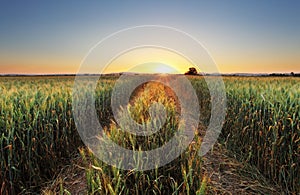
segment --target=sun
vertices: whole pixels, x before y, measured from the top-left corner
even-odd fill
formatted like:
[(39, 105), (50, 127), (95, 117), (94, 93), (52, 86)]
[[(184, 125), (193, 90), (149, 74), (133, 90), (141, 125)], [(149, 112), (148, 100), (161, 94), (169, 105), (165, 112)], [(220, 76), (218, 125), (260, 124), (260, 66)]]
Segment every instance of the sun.
[(170, 73), (168, 74), (173, 73), (174, 73), (174, 69), (171, 68), (165, 65), (157, 65), (154, 69), (153, 67), (153, 72), (156, 73), (163, 73), (165, 74)]
[(139, 65), (134, 65), (130, 68), (126, 71), (128, 72), (137, 73), (156, 74), (180, 74), (180, 72), (176, 69), (174, 65), (167, 64), (159, 62), (145, 62), (147, 63), (137, 64)]
[(151, 48), (139, 48), (130, 50), (123, 53), (118, 56), (112, 61), (108, 64), (103, 72), (106, 73), (129, 72), (145, 73), (156, 74), (181, 74), (187, 71), (189, 67), (191, 67), (192, 62), (191, 62), (183, 56), (179, 54), (169, 50), (162, 48), (155, 48), (149, 47)]

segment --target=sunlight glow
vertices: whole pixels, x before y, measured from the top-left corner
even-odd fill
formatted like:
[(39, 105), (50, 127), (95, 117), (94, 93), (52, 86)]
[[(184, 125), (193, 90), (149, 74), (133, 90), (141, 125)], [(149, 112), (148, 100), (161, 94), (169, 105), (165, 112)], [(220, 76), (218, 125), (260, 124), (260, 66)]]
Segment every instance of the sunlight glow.
[(149, 73), (167, 73), (172, 74), (185, 73), (189, 68), (193, 66), (192, 63), (182, 56), (174, 52), (165, 49), (159, 48), (141, 48), (129, 51), (119, 56), (114, 60), (105, 68), (104, 73), (130, 72)]
[(164, 66), (160, 67), (156, 67), (154, 70), (154, 72), (159, 73), (174, 73), (174, 70), (168, 67)]

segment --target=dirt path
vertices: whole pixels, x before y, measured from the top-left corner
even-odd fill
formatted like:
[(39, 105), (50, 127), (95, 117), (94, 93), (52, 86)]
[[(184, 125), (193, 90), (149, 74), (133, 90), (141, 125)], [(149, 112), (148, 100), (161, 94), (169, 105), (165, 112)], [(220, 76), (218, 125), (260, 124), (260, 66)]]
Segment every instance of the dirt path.
[(247, 164), (244, 164), (238, 161), (234, 158), (228, 155), (230, 152), (225, 149), (220, 143), (216, 143), (213, 149), (207, 154), (203, 157), (204, 163), (202, 168), (205, 174), (209, 179), (208, 183), (209, 187), (208, 193), (211, 194), (273, 194), (284, 194), (280, 192), (280, 188), (270, 184), (268, 182), (256, 169)]
[[(270, 184), (268, 182), (259, 172), (252, 167), (241, 163), (234, 158), (229, 156), (229, 152), (220, 144), (216, 143), (213, 149), (203, 157), (203, 163), (202, 168), (204, 175), (206, 175), (208, 179), (208, 183), (207, 194), (245, 194), (265, 194), (276, 195), (285, 194), (280, 192), (280, 188)], [(71, 165), (64, 167), (55, 180), (48, 184), (47, 188), (43, 189), (43, 194), (55, 194), (60, 192), (60, 187), (62, 187), (72, 194), (87, 194), (87, 188), (86, 184), (85, 171), (82, 160), (78, 155), (72, 161)]]

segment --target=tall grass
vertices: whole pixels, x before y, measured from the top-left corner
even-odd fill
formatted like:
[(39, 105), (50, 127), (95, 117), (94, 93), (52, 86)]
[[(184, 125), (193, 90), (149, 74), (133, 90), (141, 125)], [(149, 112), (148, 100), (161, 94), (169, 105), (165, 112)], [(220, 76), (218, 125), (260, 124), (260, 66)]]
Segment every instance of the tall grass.
[(0, 168), (0, 194), (13, 194), (23, 192), (30, 190), (38, 190), (42, 183), (52, 178), (57, 169), (70, 158), (71, 154), (77, 150), (77, 147), (81, 145), (81, 141), (76, 130), (72, 115), (72, 104), (71, 99), (73, 83), (73, 78), (63, 77), (55, 78), (57, 77), (23, 78), (1, 77), (0, 80)]
[[(77, 133), (72, 114), (72, 96), (73, 78), (65, 77), (18, 78), (0, 77), (0, 194), (14, 194), (31, 190), (38, 190), (42, 183), (52, 178), (54, 173), (66, 162), (82, 143)], [(230, 149), (235, 152), (240, 159), (255, 166), (267, 177), (277, 183), (281, 184), (287, 193), (300, 193), (300, 121), (300, 79), (289, 77), (284, 78), (224, 77), (227, 96), (227, 116), (222, 132), (222, 141)], [(86, 174), (89, 193), (121, 194), (138, 193), (158, 194), (163, 193), (186, 194), (201, 194), (205, 193), (207, 179), (201, 172), (201, 159), (196, 155), (202, 140), (196, 132), (193, 144), (175, 160), (163, 167), (148, 171), (139, 171), (135, 170), (127, 171), (115, 168), (100, 161), (87, 149), (81, 147), (80, 152), (86, 163)], [(178, 115), (180, 108), (176, 103), (176, 96), (165, 94), (166, 89), (161, 86), (154, 87), (154, 91), (145, 90), (143, 94), (133, 94), (133, 100), (128, 108), (133, 118), (140, 123), (149, 120), (149, 107), (150, 101), (160, 101), (167, 109), (167, 122), (160, 132), (147, 137), (135, 136), (122, 131), (114, 122), (110, 102), (111, 95), (116, 77), (106, 77), (97, 85), (95, 106), (101, 125), (106, 127), (105, 131), (108, 136), (122, 147), (133, 150), (147, 150), (159, 147), (170, 139), (178, 126)], [(201, 128), (206, 128), (210, 118), (211, 98), (205, 82), (202, 77), (189, 77), (199, 98)], [(88, 77), (82, 85), (90, 85)]]
[[(184, 153), (170, 163), (162, 167), (144, 171), (138, 171), (138, 167), (128, 170), (122, 170), (104, 163), (96, 158), (89, 150), (81, 149), (80, 153), (86, 164), (86, 178), (89, 194), (180, 194), (204, 194), (206, 185), (202, 175), (201, 166), (202, 161), (197, 152), (201, 143), (200, 138), (196, 135), (192, 144)], [(120, 129), (114, 122), (104, 130), (107, 136), (121, 147), (136, 151), (145, 151), (158, 148), (171, 139), (175, 131), (177, 131), (179, 119), (178, 116), (180, 111), (176, 104), (176, 96), (173, 94), (161, 84), (155, 83), (147, 83), (143, 88), (142, 92), (138, 90), (133, 96), (133, 101), (124, 109), (128, 109), (132, 118), (139, 123), (143, 123), (151, 120), (149, 112), (149, 107), (153, 102), (158, 102), (164, 105), (167, 115), (166, 121), (159, 132), (146, 137), (140, 136), (136, 136)], [(156, 121), (157, 126), (163, 121)], [(140, 162), (137, 158), (136, 162)], [(111, 151), (108, 148), (106, 150)]]
[(228, 110), (225, 124), (223, 130), (223, 137), (228, 148), (234, 151), (241, 157), (240, 159), (254, 165), (268, 178), (276, 183), (281, 184), (287, 193), (300, 193), (300, 168), (299, 164), (300, 160), (300, 79), (298, 78), (251, 78), (240, 78), (234, 77), (225, 79), (228, 101)]

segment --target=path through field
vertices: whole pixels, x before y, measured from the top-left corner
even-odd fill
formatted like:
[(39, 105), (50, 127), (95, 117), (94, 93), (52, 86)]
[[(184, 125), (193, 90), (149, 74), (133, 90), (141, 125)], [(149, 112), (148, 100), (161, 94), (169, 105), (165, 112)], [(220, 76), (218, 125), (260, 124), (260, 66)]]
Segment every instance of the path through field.
[[(203, 173), (207, 178), (208, 187), (207, 190), (207, 194), (277, 194), (281, 194), (279, 188), (271, 184), (254, 168), (247, 164), (244, 164), (235, 159), (233, 154), (229, 151), (225, 149), (225, 146), (219, 143), (216, 143), (210, 152), (203, 156), (203, 162), (202, 169)], [(44, 190), (44, 194), (50, 194), (50, 192), (59, 192), (61, 186), (72, 194), (86, 194), (87, 188), (86, 184), (85, 169), (81, 158), (77, 154), (74, 158), (71, 165), (65, 167), (52, 183), (48, 185), (47, 189)], [(130, 103), (134, 103), (134, 98), (140, 96), (147, 87), (151, 87), (152, 84), (146, 84), (137, 89), (136, 89), (132, 96), (133, 101)], [(162, 87), (168, 97), (172, 99), (172, 101), (178, 101), (176, 97), (169, 88)], [(204, 137), (205, 133), (204, 129), (200, 127), (199, 130), (200, 137)], [(180, 108), (176, 106), (176, 111), (180, 113)]]
[[(255, 194), (265, 194), (280, 195), (280, 188), (270, 184), (268, 182), (256, 169), (246, 164), (240, 163), (234, 158), (229, 156), (230, 152), (225, 149), (220, 143), (216, 143), (213, 149), (203, 157), (203, 165), (202, 169), (204, 173), (208, 178), (208, 185), (207, 194)], [(77, 156), (72, 160), (72, 164), (64, 167), (55, 180), (50, 183), (44, 191), (44, 194), (51, 194), (50, 192), (60, 192), (60, 185), (72, 194), (86, 194), (87, 190), (85, 173), (85, 169), (81, 158)]]

